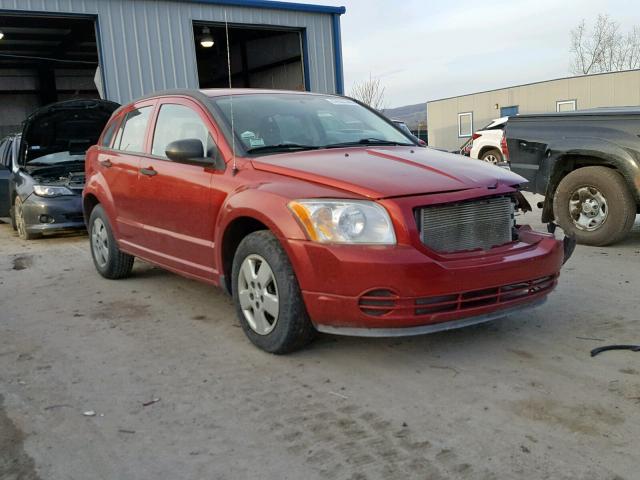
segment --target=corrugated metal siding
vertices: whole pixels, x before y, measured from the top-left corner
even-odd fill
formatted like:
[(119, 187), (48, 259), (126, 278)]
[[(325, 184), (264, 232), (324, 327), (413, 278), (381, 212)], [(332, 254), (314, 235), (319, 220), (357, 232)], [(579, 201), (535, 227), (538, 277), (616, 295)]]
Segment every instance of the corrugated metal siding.
[(98, 15), (98, 21), (100, 54), (108, 99), (123, 103), (157, 90), (173, 88), (198, 88), (198, 81), (192, 21), (224, 22), (225, 9), (229, 23), (278, 26), (305, 29), (307, 33), (310, 89), (314, 92), (335, 93), (336, 89), (331, 14), (326, 14), (213, 5), (175, 1), (153, 0), (0, 0), (0, 10), (26, 11), (45, 13)]

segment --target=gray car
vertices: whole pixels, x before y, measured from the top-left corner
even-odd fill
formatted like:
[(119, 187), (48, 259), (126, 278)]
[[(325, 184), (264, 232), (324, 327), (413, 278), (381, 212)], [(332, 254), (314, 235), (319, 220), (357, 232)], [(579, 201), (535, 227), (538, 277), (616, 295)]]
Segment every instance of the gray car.
[(63, 230), (84, 228), (81, 197), (84, 186), (84, 160), (86, 150), (96, 143), (107, 121), (119, 105), (106, 100), (72, 100), (55, 104), (42, 108), (31, 115), (24, 121), (22, 133), (5, 138), (2, 145), (10, 142), (9, 153), (3, 157), (4, 166), (9, 169), (8, 192), (0, 201), (0, 211), (9, 210), (13, 225), (22, 240), (34, 239), (45, 233), (59, 232)]

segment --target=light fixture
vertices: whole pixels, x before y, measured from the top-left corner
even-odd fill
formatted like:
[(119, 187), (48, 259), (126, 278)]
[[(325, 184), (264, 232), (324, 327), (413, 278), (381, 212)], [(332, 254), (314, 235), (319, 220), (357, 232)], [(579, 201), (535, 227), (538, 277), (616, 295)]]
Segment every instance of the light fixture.
[(205, 48), (209, 48), (213, 46), (215, 42), (214, 41), (213, 37), (211, 36), (210, 31), (208, 27), (204, 27), (202, 30), (202, 36), (200, 40), (200, 42), (201, 46)]
[(4, 34), (1, 30), (0, 32), (0, 40), (2, 40), (4, 36)]

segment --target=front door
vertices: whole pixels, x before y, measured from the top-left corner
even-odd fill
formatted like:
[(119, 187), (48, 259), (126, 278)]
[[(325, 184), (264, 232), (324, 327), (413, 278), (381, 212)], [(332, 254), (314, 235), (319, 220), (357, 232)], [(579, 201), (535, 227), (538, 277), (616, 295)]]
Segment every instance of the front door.
[(217, 149), (212, 134), (207, 126), (206, 113), (193, 101), (181, 98), (167, 100), (159, 106), (152, 131), (150, 154), (140, 158), (140, 171), (137, 196), (139, 200), (137, 214), (147, 233), (143, 247), (161, 263), (200, 277), (211, 278), (215, 277), (213, 248), (214, 220), (215, 216), (212, 210), (212, 182), (215, 175), (212, 169), (192, 164), (175, 162), (168, 159), (165, 153), (167, 145), (176, 140), (197, 139), (202, 142), (205, 155), (214, 155)]

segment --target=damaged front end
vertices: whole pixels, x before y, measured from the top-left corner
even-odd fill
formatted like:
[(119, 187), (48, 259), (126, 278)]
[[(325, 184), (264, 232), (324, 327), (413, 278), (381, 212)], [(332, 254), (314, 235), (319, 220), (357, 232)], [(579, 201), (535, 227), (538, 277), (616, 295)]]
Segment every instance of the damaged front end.
[[(567, 235), (564, 230), (552, 221), (547, 223), (547, 231), (552, 234), (558, 239), (563, 241), (564, 257), (563, 264), (567, 262), (572, 256), (576, 246), (577, 242), (574, 236)], [(517, 191), (513, 194), (516, 201), (516, 209), (520, 210), (524, 213), (533, 211), (531, 206), (521, 191)], [(543, 223), (544, 221), (544, 215), (543, 217)]]

